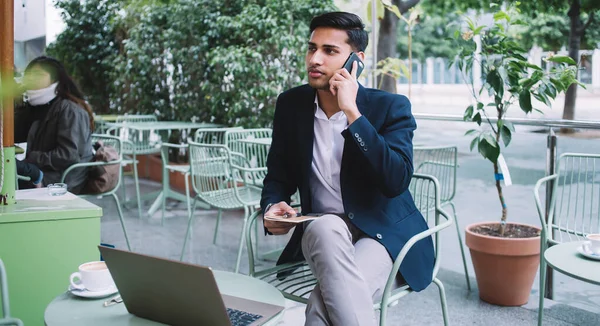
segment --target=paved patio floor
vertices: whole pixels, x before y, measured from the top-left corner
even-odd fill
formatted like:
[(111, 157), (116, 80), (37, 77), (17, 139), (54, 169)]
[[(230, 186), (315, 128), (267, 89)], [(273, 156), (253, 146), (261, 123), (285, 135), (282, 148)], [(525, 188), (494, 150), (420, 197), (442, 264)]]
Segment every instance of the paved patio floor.
[[(438, 278), (445, 284), (451, 325), (491, 325), (498, 326), (535, 325), (537, 320), (537, 293), (532, 294), (529, 303), (521, 307), (498, 307), (479, 300), (476, 288), (469, 293), (466, 289), (464, 275), (454, 270), (460, 263), (460, 257), (457, 250), (450, 250), (444, 258)], [(233, 271), (242, 223), (243, 211), (232, 211), (224, 213), (216, 245), (212, 243), (217, 211), (197, 209), (195, 216), (194, 231), (185, 258), (187, 262), (209, 266), (215, 269)], [(160, 221), (160, 211), (150, 217), (146, 215), (142, 220), (138, 218), (136, 209), (124, 209), (125, 218), (129, 232), (132, 247), (134, 251), (178, 260), (187, 224), (185, 204), (169, 200), (164, 227)], [(443, 325), (437, 289), (434, 285), (419, 293), (413, 293), (401, 299), (400, 303), (389, 310), (388, 325)], [(600, 325), (600, 307), (594, 309), (582, 309), (572, 305), (547, 300), (544, 325)], [(113, 201), (107, 198), (102, 200), (92, 199), (91, 201), (103, 207), (104, 213), (102, 220), (102, 241), (123, 248), (125, 243)], [(304, 305), (289, 301), (281, 325), (304, 325)], [(280, 247), (287, 241), (287, 236), (273, 237), (260, 238), (259, 250), (263, 252)], [(158, 190), (161, 185), (142, 179), (141, 184), (143, 193)], [(247, 272), (247, 259), (244, 254), (241, 272)], [(455, 231), (446, 229), (446, 236), (456, 238)], [(133, 188), (131, 178), (127, 178), (126, 183), (129, 190)], [(447, 268), (443, 265), (451, 261), (454, 268)], [(567, 279), (565, 287), (569, 287), (574, 281)], [(563, 279), (557, 288), (557, 293), (561, 290)], [(149, 201), (144, 204), (146, 209), (151, 205)], [(475, 279), (471, 278), (472, 284), (476, 287)], [(600, 293), (597, 289), (594, 295), (598, 296)], [(264, 266), (273, 263), (263, 262)]]

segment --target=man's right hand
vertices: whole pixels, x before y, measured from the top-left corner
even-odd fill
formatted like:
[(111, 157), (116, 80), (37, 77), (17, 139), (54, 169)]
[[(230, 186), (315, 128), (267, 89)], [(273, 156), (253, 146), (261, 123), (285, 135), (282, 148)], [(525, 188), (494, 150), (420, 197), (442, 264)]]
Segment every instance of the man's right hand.
[[(280, 235), (287, 234), (295, 225), (294, 223), (290, 223), (263, 219), (263, 221), (265, 228), (274, 235)], [(288, 205), (284, 200), (278, 203), (271, 206), (264, 214), (275, 215), (283, 215), (286, 213), (290, 214), (291, 216), (295, 216), (296, 212), (293, 208)]]

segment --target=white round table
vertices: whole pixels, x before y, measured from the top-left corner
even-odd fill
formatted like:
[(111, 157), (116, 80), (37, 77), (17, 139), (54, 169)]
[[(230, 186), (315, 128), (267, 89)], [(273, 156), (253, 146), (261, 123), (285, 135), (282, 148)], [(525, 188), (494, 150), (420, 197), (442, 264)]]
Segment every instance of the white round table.
[[(81, 298), (65, 292), (53, 300), (46, 308), (44, 316), (46, 326), (69, 326), (73, 325), (100, 326), (109, 325), (113, 326), (126, 325), (130, 326), (139, 325), (164, 325), (164, 324), (144, 319), (128, 313), (123, 303), (106, 307), (102, 304), (113, 296), (97, 299), (89, 299)], [(245, 275), (221, 271), (213, 271), (220, 293), (285, 307), (285, 300), (282, 294), (273, 286), (263, 281)], [(283, 315), (284, 310), (271, 319), (266, 325), (275, 325)]]
[(583, 242), (566, 242), (552, 246), (544, 252), (544, 257), (548, 265), (549, 265), (554, 269), (564, 274), (579, 280), (598, 285), (600, 285), (600, 260), (593, 260), (583, 256), (577, 252), (577, 248), (583, 244)]

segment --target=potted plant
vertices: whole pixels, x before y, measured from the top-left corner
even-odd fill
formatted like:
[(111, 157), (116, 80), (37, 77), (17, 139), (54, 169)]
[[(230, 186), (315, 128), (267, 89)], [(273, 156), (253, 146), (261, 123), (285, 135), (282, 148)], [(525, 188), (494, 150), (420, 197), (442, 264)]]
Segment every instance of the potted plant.
[[(522, 23), (511, 20), (511, 16), (519, 10), (513, 5), (502, 11), (498, 5), (492, 4), (494, 21), (492, 26), (479, 26), (471, 19), (467, 18), (464, 30), (455, 32), (455, 38), (459, 48), (457, 64), (464, 76), (471, 74), (475, 65), (480, 65), (482, 74), (481, 87), (473, 77), (466, 81), (470, 88), (475, 104), (467, 107), (464, 113), (464, 120), (476, 122), (479, 128), (467, 131), (466, 135), (474, 136), (470, 146), (471, 150), (477, 149), (481, 155), (492, 163), (501, 212), (501, 220), (472, 224), (466, 227), (466, 243), (470, 250), (478, 284), (480, 298), (487, 302), (500, 305), (512, 306), (526, 304), (539, 262), (540, 240), (540, 229), (535, 226), (511, 222), (507, 222), (508, 210), (502, 187), (504, 159), (501, 154), (502, 149), (510, 144), (514, 126), (504, 119), (509, 109), (515, 107), (527, 114), (535, 110), (532, 97), (548, 107), (557, 94), (565, 91), (572, 84), (576, 82), (577, 65), (571, 58), (557, 55), (546, 59), (547, 64), (553, 65), (548, 71), (528, 62), (525, 56), (525, 52), (508, 32), (510, 26)], [(480, 40), (480, 51), (476, 45), (476, 39)], [(491, 116), (497, 117), (497, 122), (492, 122)]]

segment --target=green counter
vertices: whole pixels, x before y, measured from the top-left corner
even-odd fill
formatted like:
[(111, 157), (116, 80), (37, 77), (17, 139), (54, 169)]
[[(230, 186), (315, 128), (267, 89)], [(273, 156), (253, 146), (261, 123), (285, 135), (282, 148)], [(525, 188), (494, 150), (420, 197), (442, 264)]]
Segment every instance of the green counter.
[(26, 326), (44, 325), (43, 317), (46, 306), (58, 295), (67, 290), (70, 274), (76, 271), (78, 266), (83, 262), (99, 260), (99, 252), (97, 247), (100, 243), (100, 218), (102, 214), (101, 208), (69, 193), (62, 196), (52, 197), (47, 194), (47, 188), (16, 191), (17, 204), (8, 206), (0, 205), (0, 257), (4, 262), (7, 272), (11, 315), (22, 320)]

